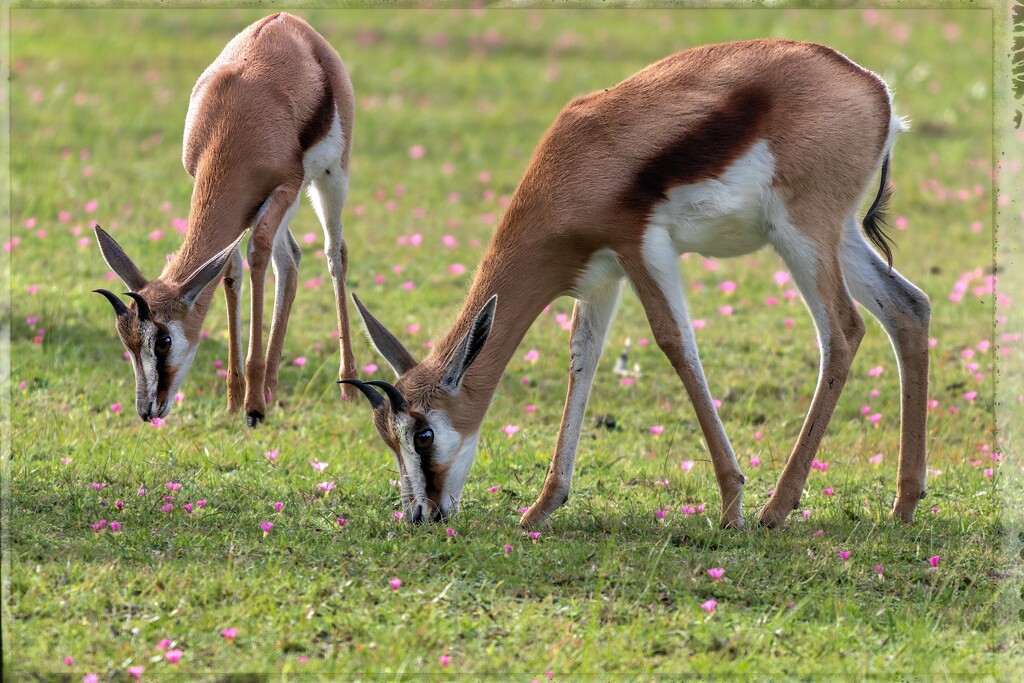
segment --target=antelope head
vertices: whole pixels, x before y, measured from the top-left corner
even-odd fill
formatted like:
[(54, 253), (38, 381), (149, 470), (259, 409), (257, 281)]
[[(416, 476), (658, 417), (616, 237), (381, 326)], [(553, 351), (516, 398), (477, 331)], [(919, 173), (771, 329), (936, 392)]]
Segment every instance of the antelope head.
[(400, 342), (352, 295), (373, 344), (399, 377), (394, 384), (383, 381), (340, 380), (358, 388), (367, 398), (373, 410), (374, 425), (385, 443), (395, 456), (400, 474), (402, 503), (406, 521), (416, 523), (445, 519), (457, 510), (463, 488), (475, 455), (480, 426), (462, 418), (466, 405), (474, 399), (462, 386), (466, 373), (486, 342), (494, 318), (497, 296), (490, 297), (449, 353), (433, 355), (418, 363)]
[(165, 417), (170, 412), (175, 394), (187, 375), (198, 347), (202, 321), (205, 316), (205, 305), (198, 311), (196, 304), (204, 290), (218, 279), (245, 233), (223, 250), (201, 265), (180, 282), (168, 281), (161, 277), (151, 281), (147, 279), (115, 240), (98, 225), (95, 232), (100, 250), (108, 266), (123, 282), (129, 291), (124, 294), (133, 301), (127, 305), (116, 295), (104, 289), (93, 290), (105, 297), (114, 308), (116, 330), (132, 361), (136, 380), (136, 410), (143, 421)]

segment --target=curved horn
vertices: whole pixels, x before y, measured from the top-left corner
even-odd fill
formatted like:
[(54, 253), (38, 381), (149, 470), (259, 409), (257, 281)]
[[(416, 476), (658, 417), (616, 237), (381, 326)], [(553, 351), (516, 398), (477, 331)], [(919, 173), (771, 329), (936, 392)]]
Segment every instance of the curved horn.
[(392, 412), (398, 412), (403, 411), (407, 408), (407, 404), (404, 398), (396, 388), (388, 382), (380, 380), (367, 381), (366, 384), (378, 387), (384, 391), (390, 401)]
[(138, 316), (140, 321), (144, 321), (149, 319), (151, 315), (151, 310), (148, 304), (142, 296), (135, 292), (126, 292), (125, 295), (130, 297), (135, 300), (138, 308)]
[(366, 397), (374, 410), (384, 405), (384, 400), (378, 392), (371, 388), (365, 383), (358, 380), (344, 379), (342, 380), (338, 380), (338, 383), (346, 384), (350, 384), (358, 388)]
[(92, 290), (93, 292), (103, 295), (110, 302), (114, 309), (117, 316), (119, 317), (127, 313), (128, 310), (124, 303), (115, 295), (110, 291), (103, 289)]

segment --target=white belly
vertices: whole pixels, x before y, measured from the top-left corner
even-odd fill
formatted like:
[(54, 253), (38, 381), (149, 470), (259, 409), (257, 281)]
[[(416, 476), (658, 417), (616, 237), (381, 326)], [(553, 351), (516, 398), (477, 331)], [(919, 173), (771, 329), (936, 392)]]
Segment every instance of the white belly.
[(696, 252), (709, 257), (730, 257), (744, 255), (763, 247), (767, 242), (767, 224), (771, 223), (772, 206), (779, 206), (780, 200), (771, 187), (776, 163), (765, 141), (760, 141), (715, 179), (693, 184), (674, 187), (667, 192), (667, 199), (654, 206), (649, 224), (651, 228), (665, 229), (678, 253)]

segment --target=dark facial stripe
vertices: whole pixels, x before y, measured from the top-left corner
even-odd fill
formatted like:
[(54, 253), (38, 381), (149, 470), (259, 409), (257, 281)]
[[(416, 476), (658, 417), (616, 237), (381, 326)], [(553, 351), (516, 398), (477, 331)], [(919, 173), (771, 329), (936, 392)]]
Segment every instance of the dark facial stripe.
[(675, 186), (708, 180), (718, 176), (764, 134), (771, 105), (771, 97), (765, 89), (756, 86), (735, 90), (719, 108), (708, 112), (706, 118), (671, 142), (656, 155), (646, 160), (627, 189), (620, 197), (621, 204), (632, 210), (647, 213), (654, 204), (665, 199), (667, 190)]
[(300, 147), (303, 153), (327, 135), (332, 125), (335, 111), (335, 103), (330, 81), (325, 78), (322, 83), (321, 96), (316, 108), (300, 133), (299, 139)]

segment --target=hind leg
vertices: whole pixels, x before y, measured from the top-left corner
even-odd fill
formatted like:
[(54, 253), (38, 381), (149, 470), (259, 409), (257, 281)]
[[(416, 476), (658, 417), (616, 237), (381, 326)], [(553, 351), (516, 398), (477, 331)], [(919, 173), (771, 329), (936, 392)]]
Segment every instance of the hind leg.
[(243, 261), (240, 247), (232, 255), (225, 270), (223, 279), (227, 311), (229, 340), (227, 388), (229, 412), (236, 412), (242, 405), (245, 390), (244, 379), (244, 370), (242, 362), (242, 349), (240, 315), (240, 300), (243, 272)]
[(911, 523), (918, 501), (925, 496), (928, 374), (929, 370), (928, 341), (931, 303), (924, 293), (885, 263), (864, 240), (855, 219), (851, 217), (845, 227), (842, 251), (843, 272), (851, 293), (882, 325), (889, 337), (896, 355), (901, 385), (901, 427), (897, 493), (891, 516)]
[(298, 203), (297, 201), (283, 221), (274, 241), (271, 263), (275, 276), (275, 295), (272, 322), (266, 354), (266, 371), (264, 383), (264, 394), (267, 404), (271, 403), (276, 395), (279, 381), (279, 367), (291, 309), (297, 291), (298, 271), (302, 256), (300, 248), (290, 230), (288, 225)]
[[(783, 523), (791, 510), (798, 506), (809, 473), (812, 460), (825, 433), (847, 379), (853, 359), (865, 332), (865, 326), (847, 290), (841, 274), (837, 242), (829, 240), (815, 241), (805, 237), (811, 231), (801, 231), (792, 225), (776, 228), (776, 240), (773, 244), (787, 265), (813, 318), (821, 351), (818, 379), (812, 401), (799, 435), (769, 501), (759, 512), (759, 523), (774, 528)], [(835, 234), (840, 234), (838, 220)]]
[[(347, 306), (345, 281), (348, 264), (347, 247), (343, 238), (342, 211), (347, 195), (348, 177), (340, 161), (328, 169), (310, 185), (309, 196), (323, 227), (325, 238), (325, 253), (334, 289), (336, 304), (337, 327), (341, 358), (338, 379), (352, 379), (356, 377), (355, 361), (351, 346), (350, 327)], [(358, 390), (344, 383), (341, 387), (343, 398), (349, 399)]]

